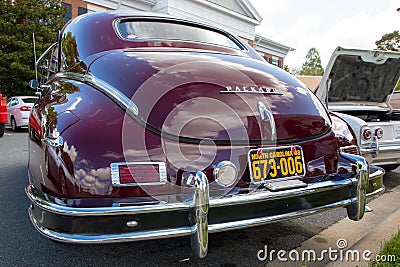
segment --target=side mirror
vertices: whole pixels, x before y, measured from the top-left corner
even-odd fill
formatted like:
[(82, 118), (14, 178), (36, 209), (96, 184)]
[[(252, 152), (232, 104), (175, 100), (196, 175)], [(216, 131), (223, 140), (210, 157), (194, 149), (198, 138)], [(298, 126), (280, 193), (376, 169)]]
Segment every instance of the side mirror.
[(40, 86), (39, 85), (38, 81), (33, 79), (34, 80), (30, 80), (29, 83), (29, 85), (32, 89), (36, 89)]

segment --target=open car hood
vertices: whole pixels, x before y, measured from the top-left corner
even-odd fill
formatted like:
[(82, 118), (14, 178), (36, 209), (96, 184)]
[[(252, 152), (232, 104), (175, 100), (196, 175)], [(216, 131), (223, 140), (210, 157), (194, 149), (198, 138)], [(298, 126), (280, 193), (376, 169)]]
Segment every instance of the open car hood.
[(400, 77), (400, 53), (371, 50), (355, 50), (338, 47), (332, 55), (320, 84), (316, 92), (319, 99), (328, 104), (340, 105), (351, 102), (352, 105), (378, 105), (382, 107), (388, 107), (387, 103)]

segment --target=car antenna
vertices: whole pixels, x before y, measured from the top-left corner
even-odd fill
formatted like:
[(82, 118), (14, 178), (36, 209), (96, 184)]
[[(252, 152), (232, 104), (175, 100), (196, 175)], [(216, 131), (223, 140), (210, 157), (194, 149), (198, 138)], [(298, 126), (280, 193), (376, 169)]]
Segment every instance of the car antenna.
[(36, 62), (37, 60), (36, 49), (35, 40), (35, 36), (34, 31), (32, 35), (33, 40), (33, 44), (34, 56), (34, 60), (35, 74), (35, 78), (37, 82), (38, 79), (37, 66)]

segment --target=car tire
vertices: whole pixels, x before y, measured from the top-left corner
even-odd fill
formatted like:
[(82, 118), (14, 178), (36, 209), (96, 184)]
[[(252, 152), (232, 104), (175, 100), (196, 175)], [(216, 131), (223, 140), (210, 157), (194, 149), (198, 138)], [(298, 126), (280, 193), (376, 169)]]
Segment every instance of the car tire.
[(10, 125), (11, 123), (11, 129), (14, 133), (15, 132), (18, 130), (18, 127), (14, 118), (13, 116), (11, 119)]
[(3, 137), (5, 130), (5, 124), (4, 123), (0, 123), (0, 138)]

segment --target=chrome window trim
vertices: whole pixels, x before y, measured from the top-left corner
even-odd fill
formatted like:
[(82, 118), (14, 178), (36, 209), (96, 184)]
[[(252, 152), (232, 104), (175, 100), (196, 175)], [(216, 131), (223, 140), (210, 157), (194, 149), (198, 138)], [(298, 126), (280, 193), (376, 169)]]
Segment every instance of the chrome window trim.
[[(213, 45), (238, 51), (248, 52), (248, 50), (236, 37), (229, 33), (221, 29), (197, 22), (181, 19), (178, 20), (166, 17), (162, 17), (158, 18), (156, 17), (140, 16), (135, 17), (130, 17), (118, 18), (114, 20), (113, 25), (114, 30), (116, 34), (121, 40), (128, 41), (136, 41), (134, 40), (130, 40), (122, 36), (119, 25), (123, 20), (151, 21), (166, 21), (169, 23), (184, 25), (191, 27), (199, 28), (215, 32), (222, 35), (232, 41), (237, 47), (237, 48), (215, 44), (208, 43), (196, 42), (196, 43)], [(185, 42), (185, 40), (155, 39), (140, 39), (139, 41), (166, 41)]]
[(57, 44), (58, 43), (54, 43), (49, 47), (47, 48), (37, 60), (35, 63), (36, 67), (37, 68), (41, 60), (43, 60), (44, 57), (46, 57), (48, 52), (54, 48)]

